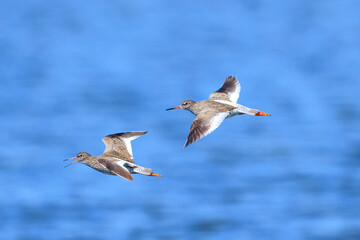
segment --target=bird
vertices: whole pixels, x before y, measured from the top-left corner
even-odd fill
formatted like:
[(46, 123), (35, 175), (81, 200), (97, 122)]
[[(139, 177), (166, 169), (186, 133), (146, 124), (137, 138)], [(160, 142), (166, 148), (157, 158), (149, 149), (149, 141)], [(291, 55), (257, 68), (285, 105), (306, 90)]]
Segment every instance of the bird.
[(135, 131), (131, 132), (126, 132), (111, 134), (106, 136), (101, 140), (106, 144), (106, 148), (103, 154), (98, 156), (93, 156), (86, 152), (82, 152), (78, 153), (75, 157), (63, 160), (77, 159), (65, 167), (67, 167), (74, 163), (78, 162), (86, 165), (96, 170), (105, 174), (112, 175), (116, 175), (124, 178), (130, 181), (134, 181), (133, 180), (132, 174), (140, 174), (150, 176), (162, 177), (160, 174), (153, 173), (152, 169), (143, 167), (138, 165), (134, 163), (133, 158), (131, 143), (131, 141), (147, 133), (147, 131)]
[(197, 102), (192, 100), (185, 100), (178, 106), (166, 109), (166, 110), (181, 109), (187, 110), (196, 115), (196, 117), (192, 123), (184, 148), (213, 132), (226, 118), (230, 118), (237, 115), (247, 114), (257, 116), (270, 116), (270, 114), (254, 109), (246, 107), (237, 103), (241, 89), (241, 85), (235, 76), (228, 76), (224, 82), (220, 89), (210, 94), (209, 99)]

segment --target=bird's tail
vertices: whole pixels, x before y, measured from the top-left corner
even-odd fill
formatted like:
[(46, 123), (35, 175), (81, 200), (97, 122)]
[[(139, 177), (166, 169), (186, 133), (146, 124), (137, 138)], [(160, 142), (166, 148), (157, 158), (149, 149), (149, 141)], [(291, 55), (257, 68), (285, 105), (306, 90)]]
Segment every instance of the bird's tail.
[(153, 174), (153, 170), (149, 168), (146, 168), (141, 166), (137, 166), (132, 169), (134, 173), (135, 173), (151, 176), (162, 177), (162, 175), (154, 173)]
[(242, 105), (238, 104), (237, 108), (234, 110), (232, 111), (236, 111), (237, 114), (245, 114), (257, 116), (270, 116), (270, 114), (263, 112), (259, 111), (259, 110), (246, 107)]

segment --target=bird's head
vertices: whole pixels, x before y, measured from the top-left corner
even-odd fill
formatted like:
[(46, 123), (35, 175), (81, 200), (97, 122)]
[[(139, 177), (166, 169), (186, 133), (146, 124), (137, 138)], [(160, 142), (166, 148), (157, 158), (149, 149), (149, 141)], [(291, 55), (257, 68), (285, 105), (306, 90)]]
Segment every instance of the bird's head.
[(188, 108), (191, 108), (195, 102), (196, 101), (190, 100), (184, 100), (181, 104), (181, 105), (171, 108), (165, 109), (168, 110), (178, 109), (191, 110)]
[(78, 162), (81, 163), (86, 163), (88, 159), (91, 155), (86, 152), (81, 152), (77, 154), (76, 157), (71, 158), (63, 160), (65, 161), (73, 159), (77, 159), (76, 160), (64, 167), (67, 167), (74, 163)]

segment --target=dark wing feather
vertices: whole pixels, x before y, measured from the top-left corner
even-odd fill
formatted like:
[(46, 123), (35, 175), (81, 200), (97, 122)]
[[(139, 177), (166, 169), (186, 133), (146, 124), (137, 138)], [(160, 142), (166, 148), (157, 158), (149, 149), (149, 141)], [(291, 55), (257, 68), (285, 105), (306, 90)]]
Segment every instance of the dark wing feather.
[(225, 80), (221, 88), (215, 92), (210, 95), (209, 98), (211, 100), (219, 100), (230, 101), (234, 103), (236, 103), (238, 99), (241, 88), (240, 84), (236, 78), (237, 77), (228, 76)]
[(188, 146), (190, 144), (198, 140), (214, 131), (217, 127), (221, 124), (228, 114), (227, 112), (217, 113), (211, 110), (202, 110), (197, 116), (193, 122), (191, 126), (187, 140), (184, 146), (184, 148)]
[(100, 159), (97, 161), (109, 170), (115, 174), (124, 178), (130, 181), (133, 181), (133, 178), (129, 171), (126, 168), (119, 165), (111, 161), (104, 159)]

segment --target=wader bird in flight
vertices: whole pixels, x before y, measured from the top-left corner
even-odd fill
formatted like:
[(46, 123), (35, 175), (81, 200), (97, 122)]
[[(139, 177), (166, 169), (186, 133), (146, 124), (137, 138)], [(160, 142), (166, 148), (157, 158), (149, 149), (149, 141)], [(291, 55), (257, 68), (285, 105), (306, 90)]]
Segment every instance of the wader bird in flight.
[(270, 116), (270, 114), (254, 109), (246, 107), (237, 103), (241, 87), (236, 77), (229, 76), (225, 80), (221, 88), (214, 93), (210, 94), (209, 99), (198, 102), (191, 100), (185, 100), (179, 106), (167, 109), (165, 110), (180, 109), (187, 110), (196, 115), (197, 115), (191, 126), (189, 134), (186, 142), (184, 148), (190, 144), (213, 132), (223, 121), (225, 118), (229, 118), (238, 115), (246, 114), (258, 116)]
[(147, 131), (135, 131), (133, 132), (128, 132), (112, 134), (106, 136), (102, 139), (106, 146), (106, 148), (103, 154), (99, 156), (93, 156), (85, 152), (81, 152), (76, 155), (76, 157), (69, 159), (77, 159), (68, 165), (66, 167), (76, 162), (82, 163), (96, 170), (105, 174), (113, 175), (117, 175), (126, 179), (133, 182), (133, 178), (131, 174), (141, 174), (149, 176), (154, 176), (161, 177), (161, 175), (152, 172), (152, 169), (146, 168), (138, 165), (134, 163), (133, 158), (131, 143), (131, 141), (147, 133)]

